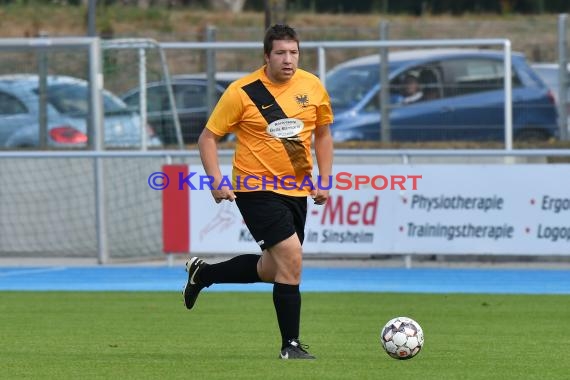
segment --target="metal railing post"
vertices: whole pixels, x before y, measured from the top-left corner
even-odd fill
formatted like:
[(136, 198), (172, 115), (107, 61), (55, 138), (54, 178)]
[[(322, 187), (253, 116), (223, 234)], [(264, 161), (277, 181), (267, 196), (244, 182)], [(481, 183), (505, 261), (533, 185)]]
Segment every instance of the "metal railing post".
[[(216, 72), (216, 51), (213, 49), (206, 49), (206, 56), (207, 88), (207, 103), (208, 116), (211, 114), (216, 103), (216, 80), (215, 76)], [(206, 42), (214, 42), (216, 38), (216, 29), (213, 25), (208, 25), (206, 29)]]
[[(48, 79), (48, 59), (47, 50), (43, 49), (38, 49), (38, 70), (39, 110), (39, 148), (47, 148), (48, 144), (48, 114), (47, 109), (48, 99), (47, 95), (48, 87), (47, 83)], [(39, 34), (40, 39), (49, 37), (48, 33), (42, 30)]]
[(138, 49), (139, 55), (139, 86), (140, 90), (139, 95), (139, 110), (141, 126), (141, 150), (147, 150), (148, 140), (147, 127), (147, 89), (146, 82), (147, 84), (146, 67), (146, 49), (142, 47)]
[(569, 82), (567, 64), (568, 66), (567, 49), (567, 14), (560, 14), (558, 20), (558, 51), (559, 73), (558, 106), (560, 135), (560, 139), (564, 141), (568, 139), (569, 135), (568, 126), (568, 113), (567, 106)]
[[(388, 68), (389, 64), (388, 47), (384, 46), (380, 48), (380, 74), (379, 72), (381, 90), (379, 100), (381, 113), (380, 132), (381, 140), (384, 142), (391, 142), (390, 110), (389, 108), (390, 104), (390, 98), (389, 79)], [(385, 42), (388, 41), (389, 35), (389, 23), (386, 21), (382, 21), (380, 25), (380, 39)]]
[[(101, 58), (101, 47), (99, 38), (93, 38), (93, 42), (89, 46), (89, 82), (90, 84), (91, 118), (93, 145), (93, 151), (100, 152), (104, 150), (103, 111), (102, 96), (103, 84), (103, 80)], [(102, 156), (95, 156), (94, 161), (95, 208), (96, 220), (96, 235), (98, 259), (99, 264), (106, 264), (109, 260), (106, 231), (107, 231), (106, 220), (105, 197), (104, 164)]]
[(318, 64), (318, 71), (319, 77), (324, 87), (325, 86), (326, 88), (326, 57), (325, 48), (321, 46), (317, 48)]
[(512, 151), (513, 147), (512, 101), (512, 73), (511, 50), (511, 45), (510, 40), (504, 40), (504, 81), (505, 95), (504, 99), (505, 103), (504, 111), (505, 127), (505, 151)]

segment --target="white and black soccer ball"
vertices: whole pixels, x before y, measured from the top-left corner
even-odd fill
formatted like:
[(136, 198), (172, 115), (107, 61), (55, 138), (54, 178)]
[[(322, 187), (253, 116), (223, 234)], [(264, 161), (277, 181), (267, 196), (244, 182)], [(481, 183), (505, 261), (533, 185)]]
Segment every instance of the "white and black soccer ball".
[(380, 338), (381, 343), (387, 354), (393, 358), (403, 360), (410, 359), (417, 355), (423, 347), (424, 341), (424, 333), (419, 323), (412, 319), (407, 317), (398, 317), (392, 319), (385, 324), (381, 331)]

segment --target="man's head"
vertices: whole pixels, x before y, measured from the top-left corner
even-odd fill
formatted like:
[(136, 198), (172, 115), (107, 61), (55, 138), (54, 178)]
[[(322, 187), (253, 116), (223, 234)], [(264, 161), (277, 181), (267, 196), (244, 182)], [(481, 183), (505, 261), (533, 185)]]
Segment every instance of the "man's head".
[(289, 80), (294, 74), (297, 68), (299, 56), (299, 40), (296, 31), (287, 25), (272, 25), (266, 32), (264, 40), (264, 57), (266, 65), (266, 74), (272, 82), (283, 83)]
[(297, 34), (295, 30), (288, 25), (280, 24), (275, 24), (267, 29), (264, 39), (264, 55), (269, 56), (273, 48), (273, 42), (276, 40), (288, 40), (295, 41), (297, 45), (297, 49), (299, 49), (299, 39)]
[(413, 95), (419, 91), (420, 90), (418, 78), (411, 74), (407, 74), (404, 80), (404, 95), (408, 96)]

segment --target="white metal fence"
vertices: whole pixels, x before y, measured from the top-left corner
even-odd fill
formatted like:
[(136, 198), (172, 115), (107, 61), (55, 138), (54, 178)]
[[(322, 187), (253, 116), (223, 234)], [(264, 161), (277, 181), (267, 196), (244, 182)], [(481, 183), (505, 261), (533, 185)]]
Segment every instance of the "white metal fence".
[[(462, 47), (498, 47), (503, 51), (505, 100), (504, 107), (505, 132), (504, 137), (505, 150), (510, 151), (513, 147), (512, 108), (512, 86), (511, 45), (509, 40), (503, 39), (449, 39), (445, 40), (380, 41), (376, 40), (364, 41), (306, 41), (301, 43), (302, 49), (313, 49), (317, 51), (318, 63), (317, 74), (326, 86), (327, 60), (327, 51), (338, 49), (352, 49), (375, 48), (380, 52), (384, 49), (397, 48), (429, 48)], [(168, 51), (172, 50), (193, 51), (253, 50), (262, 51), (264, 44), (257, 42), (169, 42), (160, 44), (162, 48)], [(381, 83), (388, 83), (387, 73), (380, 73)], [(210, 81), (214, 80), (215, 71), (209, 69), (208, 74)], [(388, 102), (387, 97), (381, 97), (381, 102)], [(389, 120), (388, 115), (383, 115), (382, 120)], [(383, 123), (382, 128), (389, 128), (388, 123)], [(384, 110), (388, 108), (384, 103), (380, 108)]]
[[(0, 152), (0, 256), (81, 257), (97, 258), (101, 264), (120, 259), (145, 259), (162, 257), (162, 193), (150, 188), (147, 182), (153, 172), (161, 171), (164, 164), (177, 163), (187, 164), (192, 168), (201, 167), (198, 151), (122, 151), (30, 152)], [(508, 152), (501, 150), (335, 150), (335, 163), (373, 165), (381, 172), (383, 164), (402, 164), (402, 168), (422, 163), (485, 163), (503, 165), (507, 156), (514, 162), (541, 162), (546, 165), (546, 157), (570, 157), (570, 150), (515, 150)], [(221, 164), (230, 164), (234, 151), (221, 150)], [(94, 170), (99, 161), (99, 171)], [(410, 252), (399, 252), (404, 256)], [(212, 209), (218, 207), (212, 202)]]
[[(85, 51), (89, 63), (84, 72), (90, 86), (89, 138), (91, 151), (0, 151), (0, 256), (53, 255), (80, 257), (97, 257), (101, 264), (120, 258), (145, 258), (161, 256), (161, 194), (150, 189), (147, 184), (149, 174), (160, 169), (163, 164), (174, 162), (199, 165), (198, 152), (181, 150), (131, 151), (105, 151), (103, 147), (104, 112), (102, 103), (103, 75), (103, 55), (99, 40), (95, 38), (42, 38), (38, 39), (0, 39), (0, 52), (33, 52), (74, 49)], [(485, 40), (385, 41), (343, 41), (303, 42), (303, 48), (317, 50), (319, 59), (318, 73), (324, 80), (327, 69), (326, 58), (327, 52), (334, 49), (369, 48), (380, 49), (395, 48), (462, 46), (500, 46), (504, 53), (505, 118), (505, 149), (495, 150), (336, 150), (335, 155), (340, 162), (379, 164), (395, 158), (403, 164), (414, 163), (421, 159), (433, 162), (442, 158), (449, 161), (497, 159), (489, 162), (506, 163), (533, 158), (556, 157), (570, 157), (570, 150), (514, 150), (512, 144), (512, 95), (510, 42), (503, 39)], [(201, 50), (248, 49), (263, 50), (260, 43), (212, 43), (164, 43), (159, 46), (166, 51), (181, 50), (191, 52)], [(135, 49), (138, 54), (134, 65), (138, 72), (139, 86), (144, 87), (145, 50), (156, 47), (140, 41), (125, 44), (109, 42), (108, 49)], [(221, 151), (224, 162), (229, 163), (233, 151)], [(163, 77), (167, 82), (170, 74), (164, 71)], [(161, 61), (166, 62), (166, 56), (161, 54)]]
[[(172, 55), (176, 52), (178, 57), (181, 52), (189, 57), (207, 55), (209, 64), (206, 73), (208, 88), (207, 94), (210, 111), (216, 100), (216, 92), (210, 87), (215, 86), (215, 54), (224, 51), (262, 51), (262, 44), (258, 42), (168, 42), (160, 43), (147, 39), (101, 40), (98, 61), (101, 65), (101, 73), (105, 79), (105, 85), (118, 95), (134, 87), (139, 89), (139, 106), (141, 125), (145, 125), (148, 117), (147, 102), (148, 93), (146, 84), (150, 80), (164, 82), (168, 101), (167, 117), (171, 120), (172, 130), (168, 132), (174, 134), (178, 149), (184, 149), (181, 133), (180, 119), (172, 86), (167, 54)], [(316, 51), (317, 61), (316, 73), (326, 85), (326, 74), (328, 70), (327, 58), (330, 53), (341, 50), (349, 50), (376, 49), (383, 58), (389, 57), (389, 49), (442, 48), (457, 47), (498, 48), (503, 52), (504, 118), (504, 149), (508, 151), (513, 149), (513, 117), (511, 43), (506, 39), (446, 39), (448, 40), (358, 41), (302, 41), (302, 50)], [(40, 38), (38, 39), (0, 39), (0, 52), (19, 50), (24, 51), (39, 52), (68, 44), (70, 40), (65, 38)], [(389, 96), (379, 96), (383, 122), (378, 125), (382, 137), (389, 137), (390, 127), (389, 106)], [(381, 83), (388, 83), (388, 75), (384, 65), (380, 65), (379, 76)], [(143, 128), (141, 135), (143, 150), (148, 136)], [(561, 137), (565, 137), (566, 126), (561, 124)], [(381, 86), (382, 95), (387, 95), (387, 86)], [(92, 135), (89, 140), (94, 144), (96, 135)], [(117, 57), (121, 52), (125, 52), (125, 57)], [(102, 113), (95, 110), (94, 117)], [(96, 133), (95, 129), (91, 128), (90, 133)], [(20, 66), (16, 65), (12, 70), (17, 70)], [(58, 64), (58, 71), (64, 65)], [(150, 51), (155, 53), (151, 59)], [(92, 81), (85, 75), (90, 84)]]

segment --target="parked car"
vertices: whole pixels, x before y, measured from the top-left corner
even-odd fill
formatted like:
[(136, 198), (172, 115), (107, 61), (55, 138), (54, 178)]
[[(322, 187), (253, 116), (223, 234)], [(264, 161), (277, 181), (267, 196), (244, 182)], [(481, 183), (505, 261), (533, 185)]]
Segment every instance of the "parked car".
[[(180, 124), (182, 136), (185, 143), (191, 143), (196, 142), (207, 121), (208, 116), (207, 95), (207, 88), (208, 84), (205, 73), (197, 73), (199, 74), (179, 75), (173, 76), (170, 81), (172, 86), (176, 109)], [(165, 144), (173, 144), (177, 142), (176, 133), (171, 105), (169, 101), (166, 85), (164, 81), (158, 81), (147, 84), (147, 120)], [(230, 83), (246, 74), (239, 72), (221, 72), (216, 74), (215, 98), (216, 102)], [(139, 88), (133, 88), (121, 96), (125, 103), (133, 109), (140, 109)]]
[[(39, 78), (37, 74), (0, 75), (0, 146), (10, 148), (39, 146), (40, 114), (40, 101)], [(88, 82), (75, 77), (49, 75), (47, 79), (46, 104), (47, 126), (47, 142), (49, 147), (81, 147), (87, 145)], [(108, 91), (103, 91), (104, 125), (104, 137), (105, 147), (120, 148), (140, 147), (142, 127), (138, 115), (129, 110), (123, 101)], [(162, 143), (149, 128), (148, 146), (159, 147)]]
[[(388, 69), (390, 98), (389, 102), (391, 140), (396, 141), (459, 140), (504, 140), (504, 76), (503, 53), (489, 50), (455, 49), (435, 49), (431, 50), (416, 50), (390, 53)], [(378, 55), (354, 59), (338, 65), (327, 74), (326, 81), (336, 119), (331, 127), (335, 141), (366, 140), (380, 140), (380, 59)], [(557, 113), (552, 93), (527, 63), (523, 55), (516, 53), (512, 54), (513, 113), (513, 129), (515, 139), (545, 139), (557, 136)], [(418, 98), (405, 101), (403, 92), (409, 85), (409, 77), (413, 77), (418, 81), (421, 94)]]
[[(559, 101), (559, 64), (555, 63), (535, 63), (530, 65), (533, 69), (541, 78), (551, 90), (557, 102)], [(566, 97), (564, 101), (566, 105), (566, 107), (568, 118), (567, 126), (570, 126), (570, 63), (567, 67), (568, 76), (569, 80), (566, 87)]]

